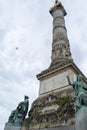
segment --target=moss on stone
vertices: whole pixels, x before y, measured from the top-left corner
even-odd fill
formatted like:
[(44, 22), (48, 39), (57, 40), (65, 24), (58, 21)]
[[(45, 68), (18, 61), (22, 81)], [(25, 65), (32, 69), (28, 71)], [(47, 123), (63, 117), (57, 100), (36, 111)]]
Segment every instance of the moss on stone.
[(62, 107), (67, 103), (69, 102), (69, 97), (67, 96), (65, 97), (61, 97), (58, 104), (61, 108)]

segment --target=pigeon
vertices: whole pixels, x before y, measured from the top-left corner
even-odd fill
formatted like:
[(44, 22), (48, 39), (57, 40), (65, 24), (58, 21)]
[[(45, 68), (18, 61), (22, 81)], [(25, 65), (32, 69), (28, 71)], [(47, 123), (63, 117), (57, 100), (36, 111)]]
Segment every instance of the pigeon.
[(18, 48), (20, 47), (16, 47), (16, 50), (20, 49)]

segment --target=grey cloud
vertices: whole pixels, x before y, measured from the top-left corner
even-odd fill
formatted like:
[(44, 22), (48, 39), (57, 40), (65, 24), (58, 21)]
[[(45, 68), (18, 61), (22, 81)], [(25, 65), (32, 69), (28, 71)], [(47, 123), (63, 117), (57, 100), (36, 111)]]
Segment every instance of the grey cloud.
[[(31, 103), (37, 98), (38, 94), (39, 86), (39, 82), (36, 78), (35, 75), (45, 69), (50, 65), (51, 59), (50, 60), (51, 55), (52, 33), (51, 35), (52, 29), (52, 18), (49, 13), (49, 8), (53, 5), (54, 1), (50, 1), (44, 0), (45, 1), (37, 0), (32, 1), (26, 0), (4, 0), (0, 2), (0, 55), (0, 105), (1, 109), (0, 110), (5, 112), (5, 116), (0, 113), (0, 117), (4, 118), (0, 120), (0, 130), (4, 129), (2, 124), (5, 124), (10, 113), (17, 105), (23, 98), (23, 97), (26, 93), (30, 98), (30, 106), (31, 108)], [(86, 28), (87, 18), (85, 14), (86, 10), (87, 2), (86, 0), (80, 1), (78, 0), (74, 2), (69, 0), (66, 1), (62, 1), (68, 13), (66, 20), (67, 29), (69, 37), (72, 53), (72, 55), (76, 63), (80, 68), (81, 66), (81, 70), (84, 71), (84, 68), (87, 63), (86, 59), (87, 45), (86, 46), (87, 41)], [(17, 51), (15, 50), (16, 46), (18, 46), (19, 50)], [(82, 11), (82, 3), (84, 3), (84, 8)], [(78, 12), (77, 10), (78, 7)]]

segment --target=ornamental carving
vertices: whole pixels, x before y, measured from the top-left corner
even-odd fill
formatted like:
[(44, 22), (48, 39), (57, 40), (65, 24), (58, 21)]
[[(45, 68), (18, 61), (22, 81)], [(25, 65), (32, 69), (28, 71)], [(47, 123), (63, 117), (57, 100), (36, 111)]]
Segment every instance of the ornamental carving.
[[(69, 119), (73, 119), (74, 117), (74, 111), (73, 102), (70, 91), (68, 95), (68, 92), (66, 92), (66, 94), (63, 98), (62, 95), (64, 93), (60, 93), (56, 92), (57, 93), (53, 93), (48, 95), (44, 97), (40, 97), (35, 101), (33, 102), (32, 107), (29, 113), (29, 120), (30, 124), (34, 125), (32, 126), (42, 123), (46, 123), (44, 124), (48, 123), (49, 125), (50, 121), (52, 125), (54, 123), (58, 123), (62, 124), (64, 121), (66, 125), (67, 124)], [(73, 121), (71, 124), (74, 123)]]
[(52, 60), (63, 58), (71, 59), (71, 55), (70, 51), (69, 44), (56, 44), (58, 45), (53, 46), (52, 55)]

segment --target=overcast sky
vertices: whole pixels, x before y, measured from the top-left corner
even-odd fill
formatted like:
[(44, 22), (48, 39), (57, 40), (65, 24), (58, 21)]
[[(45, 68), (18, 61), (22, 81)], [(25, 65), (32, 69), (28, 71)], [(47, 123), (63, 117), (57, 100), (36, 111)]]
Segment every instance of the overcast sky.
[[(36, 78), (36, 75), (42, 71), (43, 70), (49, 67), (51, 61), (50, 59), (51, 55), (52, 33), (52, 18), (49, 12), (50, 7), (53, 5), (55, 0), (0, 0), (0, 130), (3, 130), (3, 127), (7, 121), (10, 113), (11, 113), (11, 111), (15, 109), (18, 103), (23, 100), (24, 96), (24, 95), (28, 95), (30, 98), (30, 106), (33, 101), (38, 97), (39, 87), (39, 82)], [(62, 2), (68, 14), (65, 19), (66, 21), (66, 25), (71, 48), (72, 56), (74, 60), (77, 65), (86, 76), (87, 76), (87, 0), (75, 0), (77, 1), (69, 0), (62, 0)]]

